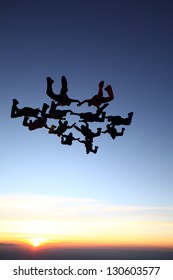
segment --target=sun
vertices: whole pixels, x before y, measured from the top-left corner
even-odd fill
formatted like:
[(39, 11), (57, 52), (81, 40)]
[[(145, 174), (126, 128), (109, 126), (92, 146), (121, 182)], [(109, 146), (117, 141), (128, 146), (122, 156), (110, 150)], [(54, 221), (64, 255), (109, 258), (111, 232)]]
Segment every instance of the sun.
[(38, 247), (42, 245), (45, 241), (45, 238), (31, 238), (30, 240), (30, 244), (34, 247)]

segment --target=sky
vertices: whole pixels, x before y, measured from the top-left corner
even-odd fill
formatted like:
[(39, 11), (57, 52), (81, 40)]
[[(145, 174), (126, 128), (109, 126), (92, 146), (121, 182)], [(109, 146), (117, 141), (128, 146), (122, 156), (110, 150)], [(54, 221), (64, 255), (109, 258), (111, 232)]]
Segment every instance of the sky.
[[(173, 65), (173, 40), (172, 36), (173, 20), (172, 16), (173, 8), (172, 0), (100, 0), (90, 1), (69, 0), (5, 1), (0, 1), (1, 72), (0, 125), (1, 135), (0, 218), (0, 241), (1, 247), (11, 244), (31, 244), (35, 246), (42, 244), (72, 246), (123, 246), (127, 248), (131, 246), (173, 248), (173, 159), (172, 144), (173, 136), (172, 127), (173, 81), (172, 77)], [(113, 140), (108, 133), (94, 139), (94, 145), (99, 147), (97, 154), (86, 154), (84, 145), (75, 141), (72, 146), (62, 145), (57, 136), (48, 134), (47, 130), (43, 128), (35, 131), (30, 131), (22, 125), (22, 118), (11, 119), (10, 115), (13, 97), (18, 100), (20, 108), (26, 107), (41, 108), (44, 102), (50, 105), (51, 100), (46, 93), (46, 77), (50, 76), (54, 81), (54, 92), (59, 93), (62, 75), (66, 76), (68, 83), (68, 95), (81, 101), (97, 94), (99, 81), (104, 80), (105, 86), (111, 84), (115, 97), (106, 109), (106, 115), (119, 115), (125, 118), (129, 112), (134, 112), (131, 125), (125, 127), (124, 135)], [(75, 112), (95, 112), (95, 109), (84, 104), (79, 108), (74, 102), (69, 108)], [(80, 125), (77, 117), (67, 115), (68, 123)], [(97, 131), (98, 123), (90, 124), (93, 131)], [(57, 124), (57, 120), (50, 120), (49, 124)], [(78, 135), (73, 128), (73, 134)], [(100, 125), (105, 128), (105, 123)]]

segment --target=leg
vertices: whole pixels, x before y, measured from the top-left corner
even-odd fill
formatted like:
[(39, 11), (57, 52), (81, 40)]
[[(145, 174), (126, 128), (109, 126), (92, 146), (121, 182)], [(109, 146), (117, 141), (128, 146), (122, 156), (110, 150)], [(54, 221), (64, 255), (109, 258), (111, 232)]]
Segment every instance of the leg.
[(129, 112), (131, 113), (128, 113), (128, 117), (124, 119), (123, 118), (123, 123), (121, 124), (126, 125), (130, 125), (132, 120), (133, 114), (133, 112)]
[(63, 135), (61, 137), (61, 144), (66, 144), (66, 142)]
[(98, 97), (101, 98), (103, 97), (103, 91), (104, 81), (101, 81), (99, 84), (99, 86)]
[(133, 115), (133, 112), (129, 112), (131, 113), (128, 113), (128, 116), (130, 120), (130, 124), (131, 123)]
[(20, 116), (20, 112), (19, 114), (20, 110), (17, 106), (17, 105), (19, 102), (15, 99), (13, 99), (13, 102), (11, 110), (11, 118), (21, 117)]
[(52, 99), (56, 101), (59, 101), (57, 100), (58, 96), (59, 95), (57, 95), (53, 92), (52, 85), (54, 82), (50, 77), (47, 77), (47, 91), (46, 92), (48, 96)]
[(61, 79), (61, 85), (62, 85), (60, 93), (63, 94), (65, 93), (66, 94), (68, 90), (67, 85), (67, 81), (65, 76), (62, 76)]
[(97, 137), (101, 135), (102, 128), (101, 130), (101, 128), (97, 128), (97, 132), (95, 133), (93, 133), (93, 137)]
[(116, 136), (123, 136), (125, 129), (126, 128), (122, 128), (121, 132), (116, 132)]
[(107, 85), (109, 86), (105, 87), (105, 91), (108, 93), (109, 97), (105, 98), (107, 97), (104, 98), (105, 102), (106, 102), (110, 101), (114, 99), (114, 95), (111, 85)]
[(98, 145), (97, 147), (96, 145), (94, 150), (92, 150), (94, 154), (95, 153), (96, 154), (98, 149)]
[(99, 146), (95, 146), (94, 150), (93, 147), (92, 142), (93, 141), (89, 142), (85, 145), (86, 149), (86, 153), (89, 154), (91, 152), (95, 154), (97, 153), (98, 147)]
[(28, 124), (29, 117), (27, 117), (25, 116), (23, 120), (23, 124), (22, 122), (23, 126), (25, 126), (29, 127), (29, 122)]

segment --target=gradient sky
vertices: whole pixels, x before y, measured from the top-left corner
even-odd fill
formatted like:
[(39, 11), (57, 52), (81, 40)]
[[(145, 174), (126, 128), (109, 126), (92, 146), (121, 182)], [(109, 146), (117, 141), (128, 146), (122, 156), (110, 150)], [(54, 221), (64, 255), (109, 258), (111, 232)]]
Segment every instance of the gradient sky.
[[(0, 3), (1, 73), (0, 129), (1, 133), (0, 220), (0, 242), (15, 242), (36, 237), (44, 237), (51, 240), (105, 244), (169, 246), (173, 247), (173, 151), (172, 147), (173, 139), (172, 124), (173, 96), (172, 92), (173, 84), (172, 74), (173, 70), (173, 40), (172, 36), (173, 24), (173, 3), (168, 0), (97, 0), (93, 1), (63, 0), (11, 1), (7, 0)], [(124, 136), (113, 141), (107, 134), (95, 139), (95, 145), (99, 146), (98, 153), (86, 155), (83, 145), (75, 142), (71, 147), (60, 144), (60, 140), (54, 135), (50, 135), (43, 129), (32, 132), (22, 125), (22, 118), (10, 119), (12, 99), (17, 98), (20, 106), (41, 107), (44, 102), (50, 104), (51, 100), (46, 94), (46, 77), (50, 76), (55, 80), (54, 89), (58, 94), (60, 87), (60, 77), (66, 75), (68, 81), (69, 95), (82, 101), (96, 94), (99, 81), (104, 80), (106, 85), (111, 84), (114, 91), (115, 98), (106, 110), (108, 115), (120, 115), (125, 118), (129, 112), (134, 111), (133, 123), (126, 128)], [(75, 105), (70, 106), (72, 110), (77, 112), (93, 110), (85, 104), (80, 108)], [(69, 119), (70, 124), (75, 119)], [(94, 131), (97, 125), (92, 125)], [(56, 124), (55, 120), (50, 124)]]

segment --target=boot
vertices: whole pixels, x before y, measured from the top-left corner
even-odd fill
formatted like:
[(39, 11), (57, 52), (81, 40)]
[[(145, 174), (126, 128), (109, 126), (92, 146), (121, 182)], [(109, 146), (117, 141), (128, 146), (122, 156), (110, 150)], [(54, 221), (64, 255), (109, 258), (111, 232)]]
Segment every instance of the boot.
[(99, 89), (102, 89), (104, 85), (104, 81), (101, 81), (99, 84)]
[(47, 79), (47, 83), (50, 85), (52, 85), (54, 82), (54, 80), (50, 77), (45, 78)]
[(13, 105), (15, 105), (19, 104), (19, 103), (17, 99), (13, 99)]

